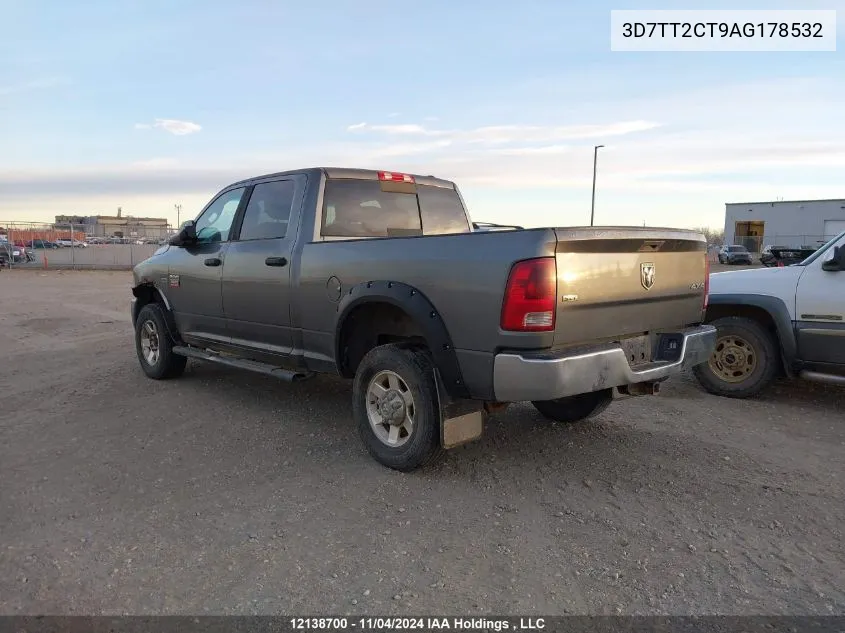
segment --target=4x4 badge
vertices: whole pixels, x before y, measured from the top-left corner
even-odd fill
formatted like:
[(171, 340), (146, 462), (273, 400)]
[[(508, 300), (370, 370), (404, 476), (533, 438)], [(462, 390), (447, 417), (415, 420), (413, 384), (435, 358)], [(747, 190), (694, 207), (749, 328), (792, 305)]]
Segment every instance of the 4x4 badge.
[(654, 263), (649, 262), (647, 263), (641, 263), (641, 285), (647, 290), (651, 289), (655, 281), (655, 267)]

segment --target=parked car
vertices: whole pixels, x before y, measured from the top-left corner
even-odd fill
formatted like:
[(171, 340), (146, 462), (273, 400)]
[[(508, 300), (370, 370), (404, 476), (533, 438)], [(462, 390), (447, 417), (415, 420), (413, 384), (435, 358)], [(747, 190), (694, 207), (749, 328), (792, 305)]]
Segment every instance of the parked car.
[(719, 263), (732, 265), (735, 264), (752, 264), (752, 258), (750, 253), (745, 246), (739, 245), (725, 245), (719, 250), (718, 257)]
[(777, 375), (845, 385), (845, 233), (842, 233), (804, 260), (791, 266), (711, 274), (709, 303), (705, 321), (717, 327), (718, 337), (714, 353), (708, 362), (695, 368), (694, 373), (703, 387), (711, 393), (734, 398), (757, 396)]
[(84, 248), (88, 246), (86, 242), (78, 240), (72, 239), (59, 239), (55, 241), (59, 246), (64, 247)]
[(163, 248), (134, 268), (133, 319), (138, 360), (147, 377), (158, 379), (180, 376), (189, 358), (250, 370), (293, 382), (324, 372), (353, 378), (352, 415), (364, 444), (376, 461), (399, 470), (411, 470), (436, 458), (443, 450), (480, 437), (485, 413), (513, 401), (531, 401), (544, 418), (569, 423), (598, 414), (618, 395), (653, 395), (663, 380), (708, 359), (714, 349), (715, 328), (702, 324), (708, 281), (705, 237), (694, 231), (640, 228), (547, 228), (501, 231), (474, 231), (454, 182), (431, 177), (353, 169), (305, 169), (245, 180), (226, 187)]
[(30, 241), (27, 245), (31, 248), (54, 249), (61, 248), (57, 243), (49, 241), (38, 239)]
[(760, 258), (762, 266), (773, 267), (778, 265), (778, 261), (775, 255), (772, 254), (772, 248), (776, 249), (781, 252), (788, 247), (783, 246), (765, 245), (761, 251)]
[(27, 261), (26, 252), (24, 248), (16, 246), (8, 241), (0, 240), (0, 265), (6, 266), (10, 264), (19, 263)]
[(767, 267), (786, 266), (794, 264), (802, 261), (814, 253), (817, 249), (813, 247), (800, 247), (774, 246), (765, 246), (761, 253), (760, 259), (762, 264)]

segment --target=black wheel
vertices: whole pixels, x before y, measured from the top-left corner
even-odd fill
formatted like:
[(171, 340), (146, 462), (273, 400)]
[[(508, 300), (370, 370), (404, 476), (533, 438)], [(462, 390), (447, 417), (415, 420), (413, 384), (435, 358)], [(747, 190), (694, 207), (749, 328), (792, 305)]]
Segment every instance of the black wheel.
[(607, 389), (599, 391), (592, 392), (546, 401), (532, 401), (533, 406), (545, 417), (556, 422), (573, 423), (598, 415), (608, 407), (612, 401), (612, 389)]
[(742, 317), (724, 317), (710, 323), (717, 328), (717, 340), (715, 350), (709, 361), (693, 368), (693, 372), (700, 384), (709, 392), (716, 395), (735, 398), (745, 398), (754, 396), (772, 382), (780, 365), (780, 359), (776, 341), (772, 334), (757, 321)]
[(362, 440), (371, 456), (380, 463), (395, 470), (410, 471), (430, 463), (441, 457), (443, 452), (440, 442), (441, 417), (432, 362), (426, 350), (390, 344), (377, 347), (366, 354), (359, 365), (354, 379), (353, 394), (353, 414)]
[(135, 325), (135, 338), (137, 355), (142, 368), (147, 376), (154, 379), (165, 379), (179, 377), (183, 372), (187, 363), (187, 358), (173, 353), (173, 343), (170, 333), (173, 329), (166, 313), (160, 305), (152, 303), (143, 307), (139, 313)]

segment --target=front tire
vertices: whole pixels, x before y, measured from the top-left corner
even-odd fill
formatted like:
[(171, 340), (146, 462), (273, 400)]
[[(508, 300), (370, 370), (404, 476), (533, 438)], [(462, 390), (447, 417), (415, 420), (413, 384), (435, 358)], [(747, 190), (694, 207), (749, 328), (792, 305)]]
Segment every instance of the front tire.
[(440, 440), (441, 416), (433, 366), (428, 352), (423, 349), (390, 344), (377, 347), (368, 352), (360, 362), (355, 375), (353, 389), (353, 415), (361, 438), (370, 455), (381, 464), (396, 470), (407, 472), (431, 463), (443, 456)]
[(704, 389), (715, 395), (734, 398), (746, 398), (756, 396), (772, 382), (779, 367), (780, 361), (776, 339), (758, 321), (742, 317), (724, 317), (710, 323), (717, 328), (717, 340), (714, 352), (709, 361), (693, 368), (693, 373)]
[(135, 333), (136, 351), (143, 371), (150, 378), (158, 380), (178, 377), (183, 373), (187, 363), (187, 358), (173, 353), (173, 341), (171, 335), (172, 328), (168, 322), (168, 318), (163, 308), (158, 304), (152, 303), (144, 306), (140, 311), (135, 323)]
[(612, 389), (606, 389), (599, 391), (592, 392), (546, 401), (531, 401), (535, 408), (545, 417), (556, 422), (569, 423), (574, 423), (597, 415), (604, 411), (612, 402)]

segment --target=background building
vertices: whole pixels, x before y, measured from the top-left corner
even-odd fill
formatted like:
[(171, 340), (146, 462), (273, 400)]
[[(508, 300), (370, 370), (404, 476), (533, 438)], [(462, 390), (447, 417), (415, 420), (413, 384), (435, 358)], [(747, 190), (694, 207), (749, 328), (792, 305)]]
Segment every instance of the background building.
[(84, 231), (85, 235), (98, 237), (145, 238), (165, 239), (170, 235), (170, 228), (166, 218), (159, 218), (124, 216), (120, 213), (115, 216), (75, 216), (63, 215), (55, 216), (54, 229), (59, 230), (65, 230)]
[(725, 244), (743, 244), (752, 252), (758, 252), (766, 245), (798, 247), (802, 246), (817, 247), (845, 230), (845, 199), (782, 201), (743, 203), (726, 203), (725, 228)]

